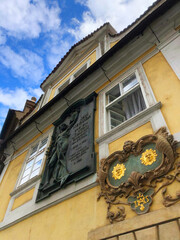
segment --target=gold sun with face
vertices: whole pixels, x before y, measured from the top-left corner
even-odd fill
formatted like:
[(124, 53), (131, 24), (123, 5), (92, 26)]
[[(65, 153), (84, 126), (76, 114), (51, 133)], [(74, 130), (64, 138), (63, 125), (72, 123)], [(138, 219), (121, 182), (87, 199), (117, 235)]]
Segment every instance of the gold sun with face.
[(114, 166), (112, 173), (112, 177), (116, 180), (122, 178), (124, 176), (125, 172), (126, 169), (124, 164), (116, 164), (118, 165)]
[(142, 164), (147, 165), (152, 165), (156, 160), (157, 155), (156, 150), (148, 149), (146, 151), (142, 153), (142, 155), (140, 159)]

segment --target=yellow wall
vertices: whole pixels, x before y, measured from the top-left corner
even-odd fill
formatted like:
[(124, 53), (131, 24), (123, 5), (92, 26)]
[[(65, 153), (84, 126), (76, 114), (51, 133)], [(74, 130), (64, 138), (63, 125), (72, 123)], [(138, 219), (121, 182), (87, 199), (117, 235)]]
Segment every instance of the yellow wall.
[(18, 240), (51, 240), (49, 239), (58, 240), (62, 239), (65, 240), (83, 240), (87, 239), (87, 235), (88, 231), (97, 227), (109, 223), (106, 219), (106, 211), (105, 213), (106, 206), (104, 201), (97, 202), (96, 200), (99, 192), (99, 186), (94, 188), (76, 196), (59, 204), (49, 208), (9, 228), (0, 232), (0, 239), (5, 240), (9, 240), (14, 239), (16, 235)]
[(19, 175), (19, 173), (22, 167), (23, 162), (26, 157), (27, 151), (26, 151), (15, 159), (14, 161), (10, 162), (10, 163), (3, 179), (0, 186), (0, 222), (3, 220), (5, 213), (9, 203), (10, 197), (10, 193), (13, 191)]
[(110, 48), (111, 48), (118, 42), (120, 41), (118, 40), (114, 42), (111, 42), (110, 44)]
[(109, 144), (109, 154), (110, 154), (116, 151), (121, 150), (122, 150), (123, 146), (125, 141), (131, 140), (132, 141), (136, 141), (144, 135), (152, 134), (153, 132), (152, 127), (150, 122), (147, 123), (136, 129), (132, 131), (120, 138), (113, 142)]
[(96, 51), (94, 50), (91, 55), (86, 58), (78, 65), (77, 66), (75, 69), (68, 74), (66, 75), (68, 76), (64, 77), (64, 79), (58, 83), (54, 88), (53, 86), (49, 99), (49, 101), (53, 98), (56, 90), (59, 86), (60, 85), (64, 82), (74, 73), (89, 60), (90, 60), (90, 65), (92, 65), (96, 60)]
[(13, 210), (24, 204), (29, 201), (33, 198), (34, 188), (30, 190), (20, 196), (16, 198), (15, 199), (13, 204), (12, 209)]
[(164, 117), (168, 127), (171, 133), (172, 134), (176, 133), (180, 131), (180, 111), (179, 113), (180, 106), (179, 108), (180, 100), (180, 82), (178, 78), (164, 57), (161, 52), (160, 52), (143, 64), (144, 69), (151, 86), (157, 101), (161, 101), (162, 105), (161, 111), (162, 111)]

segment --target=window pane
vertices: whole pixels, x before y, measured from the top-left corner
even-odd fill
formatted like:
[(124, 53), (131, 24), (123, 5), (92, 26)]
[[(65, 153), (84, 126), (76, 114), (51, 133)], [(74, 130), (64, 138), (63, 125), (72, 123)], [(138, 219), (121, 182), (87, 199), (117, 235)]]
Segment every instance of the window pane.
[(41, 141), (41, 142), (40, 146), (39, 151), (46, 147), (47, 143), (48, 137), (44, 139)]
[(126, 120), (134, 116), (146, 108), (145, 102), (141, 91), (140, 86), (139, 88), (135, 90), (121, 100), (113, 104), (112, 105), (108, 110), (109, 112), (109, 118), (110, 129), (112, 129), (117, 126), (119, 125)]
[(31, 161), (27, 163), (25, 169), (27, 169), (31, 167), (32, 167), (33, 161), (32, 159)]
[(31, 178), (32, 178), (37, 175), (39, 174), (40, 168), (37, 169), (31, 173), (30, 179)]
[(138, 82), (135, 75), (134, 75), (130, 77), (129, 78), (122, 82), (123, 88), (123, 92), (125, 92), (129, 90), (137, 84)]
[(110, 112), (111, 125), (111, 129), (112, 129), (122, 123), (125, 119), (125, 117), (117, 112), (111, 111)]
[(87, 64), (86, 64), (78, 70), (74, 75), (74, 78), (76, 78), (82, 74), (87, 68)]
[(106, 104), (107, 104), (113, 101), (121, 95), (120, 92), (119, 84), (117, 85), (111, 89), (111, 90), (106, 93)]
[(37, 162), (36, 162), (33, 168), (33, 171), (38, 168), (40, 168), (42, 160), (41, 160)]
[(31, 168), (29, 168), (24, 172), (23, 177), (24, 177), (30, 174)]
[(32, 148), (30, 156), (31, 157), (35, 155), (37, 151), (38, 145), (38, 144)]
[(28, 181), (29, 176), (27, 176), (23, 178), (22, 179), (20, 183), (20, 185), (26, 182), (27, 181)]
[(142, 93), (140, 88), (137, 89), (137, 90), (130, 94), (124, 99), (122, 101), (123, 110), (125, 113), (126, 119), (128, 119), (139, 113), (141, 111), (145, 109), (146, 107)]
[(43, 159), (44, 153), (46, 152), (43, 152), (37, 156), (35, 162), (36, 162)]

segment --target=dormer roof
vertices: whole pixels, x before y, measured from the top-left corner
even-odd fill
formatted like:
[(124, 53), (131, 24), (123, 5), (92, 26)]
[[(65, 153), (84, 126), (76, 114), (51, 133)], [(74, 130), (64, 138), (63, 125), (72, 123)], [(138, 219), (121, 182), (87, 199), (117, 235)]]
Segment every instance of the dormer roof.
[(69, 67), (69, 62), (72, 62), (72, 58), (74, 62), (78, 62), (77, 58), (82, 55), (82, 51), (84, 52), (96, 43), (97, 44), (101, 41), (104, 36), (108, 34), (113, 35), (117, 34), (117, 31), (112, 27), (110, 23), (106, 23), (104, 24), (93, 32), (88, 35), (82, 39), (78, 42), (73, 45), (65, 55), (61, 59), (54, 69), (52, 71), (46, 78), (42, 83), (40, 86), (44, 91), (46, 90), (48, 85), (52, 83), (54, 76), (54, 74), (58, 72), (59, 74), (63, 69), (67, 69), (68, 65)]

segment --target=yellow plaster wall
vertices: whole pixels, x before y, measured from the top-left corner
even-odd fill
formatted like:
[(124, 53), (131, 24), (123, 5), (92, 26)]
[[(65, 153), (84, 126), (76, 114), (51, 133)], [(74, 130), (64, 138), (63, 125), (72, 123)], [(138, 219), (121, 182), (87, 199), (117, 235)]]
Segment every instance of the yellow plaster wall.
[(120, 41), (118, 40), (114, 42), (111, 42), (110, 44), (110, 48), (111, 48), (118, 42)]
[(89, 60), (90, 60), (90, 65), (92, 65), (96, 60), (96, 51), (94, 50), (91, 55), (86, 58), (78, 65), (77, 66), (74, 70), (69, 73), (65, 78), (64, 76), (64, 79), (58, 83), (54, 88), (53, 86), (49, 99), (49, 101), (53, 98), (56, 90), (59, 86), (60, 85), (64, 82), (74, 73), (84, 64)]
[(99, 186), (89, 190), (74, 197), (56, 205), (45, 210), (11, 227), (0, 232), (0, 239), (7, 240), (12, 240), (16, 235), (18, 240), (51, 240), (49, 239), (57, 240), (61, 239), (66, 240), (83, 240), (87, 239), (87, 233), (91, 230), (99, 226), (103, 225), (108, 224), (106, 217), (106, 205), (103, 200), (98, 202), (96, 201), (99, 190)]
[(147, 123), (132, 131), (118, 139), (114, 141), (109, 144), (109, 154), (110, 154), (116, 151), (124, 149), (123, 148), (124, 142), (129, 140), (133, 141), (137, 141), (140, 138), (145, 135), (152, 134), (153, 134), (153, 130), (150, 122)]
[(14, 189), (20, 171), (25, 158), (27, 153), (27, 151), (25, 152), (19, 156), (9, 164), (8, 169), (7, 169), (2, 182), (1, 181), (0, 190), (0, 222), (3, 220), (5, 213), (9, 203), (10, 198), (10, 194)]
[(33, 194), (35, 189), (34, 188), (21, 195), (15, 199), (13, 204), (12, 209), (13, 210), (24, 204), (29, 201), (33, 198)]
[(180, 82), (178, 78), (164, 57), (160, 51), (159, 53), (154, 56), (146, 62), (143, 65), (146, 74), (151, 86), (157, 101), (161, 101), (162, 105), (161, 111), (162, 111), (164, 117), (168, 127), (171, 133), (172, 134), (176, 133), (180, 131), (180, 110), (179, 112), (180, 106), (179, 108), (180, 100)]

